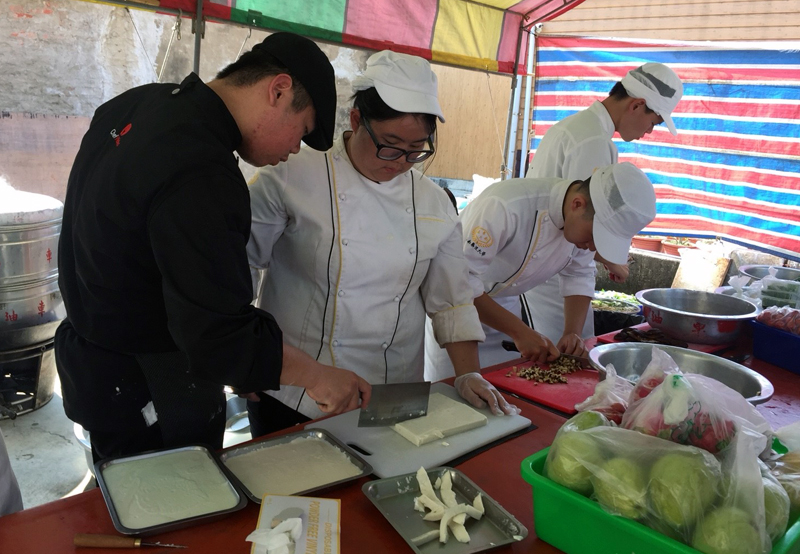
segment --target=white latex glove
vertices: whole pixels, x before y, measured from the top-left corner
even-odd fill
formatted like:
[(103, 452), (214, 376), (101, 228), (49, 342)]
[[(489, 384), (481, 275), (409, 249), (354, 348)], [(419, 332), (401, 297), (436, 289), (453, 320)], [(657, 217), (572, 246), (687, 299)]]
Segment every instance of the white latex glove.
[(496, 388), (478, 373), (474, 372), (458, 376), (455, 380), (454, 385), (460, 396), (466, 400), (476, 408), (482, 408), (488, 405), (494, 415), (515, 415), (519, 414), (521, 410), (515, 406), (507, 402)]

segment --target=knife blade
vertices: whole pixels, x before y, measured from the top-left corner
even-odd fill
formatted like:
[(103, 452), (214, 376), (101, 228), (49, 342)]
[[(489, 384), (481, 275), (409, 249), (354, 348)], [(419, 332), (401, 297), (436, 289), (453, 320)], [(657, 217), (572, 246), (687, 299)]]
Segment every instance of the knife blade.
[[(553, 363), (561, 358), (565, 358), (574, 360), (580, 363), (580, 367), (589, 369), (593, 368), (592, 364), (588, 358), (584, 357), (561, 353), (557, 359), (549, 363)], [(513, 341), (503, 340), (500, 345), (507, 351), (518, 351), (517, 347)]]
[(372, 385), (371, 398), (367, 407), (361, 409), (358, 421), (358, 427), (372, 427), (387, 426), (407, 420), (425, 416), (427, 413), (431, 382), (418, 382), (416, 383), (403, 383), (381, 384)]

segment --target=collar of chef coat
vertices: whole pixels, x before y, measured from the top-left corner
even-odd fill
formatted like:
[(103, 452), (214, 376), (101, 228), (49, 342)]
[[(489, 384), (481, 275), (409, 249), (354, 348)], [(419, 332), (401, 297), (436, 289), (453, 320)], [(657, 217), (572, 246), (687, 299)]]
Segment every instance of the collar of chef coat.
[(601, 124), (602, 129), (604, 130), (609, 138), (612, 138), (615, 132), (615, 125), (606, 107), (599, 101), (595, 101), (589, 106), (588, 110), (597, 116)]
[(575, 180), (567, 179), (558, 179), (550, 190), (548, 209), (548, 213), (550, 220), (559, 230), (563, 231), (564, 226), (563, 205), (564, 199), (569, 186)]
[(231, 151), (237, 150), (242, 141), (242, 136), (237, 123), (224, 102), (219, 95), (200, 79), (196, 73), (190, 73), (180, 84), (178, 88), (172, 91), (172, 96), (177, 99), (187, 95), (200, 105), (209, 121), (213, 122), (217, 134), (217, 138), (225, 147)]

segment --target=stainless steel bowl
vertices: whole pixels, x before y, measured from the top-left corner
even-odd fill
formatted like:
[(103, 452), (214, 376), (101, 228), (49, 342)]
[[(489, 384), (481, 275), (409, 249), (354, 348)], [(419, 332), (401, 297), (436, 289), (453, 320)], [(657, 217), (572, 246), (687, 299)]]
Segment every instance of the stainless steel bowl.
[(753, 319), (759, 312), (758, 307), (748, 301), (728, 295), (683, 289), (656, 288), (639, 291), (636, 296), (643, 306), (643, 315), (651, 327), (660, 329), (667, 335), (687, 342), (705, 344), (726, 344), (734, 342), (738, 337), (747, 321)]
[(776, 271), (775, 277), (779, 279), (792, 280), (800, 280), (800, 269), (782, 267), (780, 266), (776, 266), (752, 264), (739, 267), (739, 273), (744, 276), (750, 277), (751, 283), (756, 280), (759, 280), (769, 275), (769, 269), (775, 267)]
[(771, 382), (758, 373), (733, 361), (708, 353), (672, 346), (643, 343), (611, 343), (597, 346), (590, 351), (589, 358), (592, 365), (604, 376), (606, 365), (612, 364), (619, 375), (633, 382), (637, 381), (651, 360), (653, 348), (658, 348), (669, 354), (683, 373), (692, 373), (704, 375), (716, 379), (739, 393), (754, 405), (765, 402), (771, 398), (774, 393), (774, 388)]

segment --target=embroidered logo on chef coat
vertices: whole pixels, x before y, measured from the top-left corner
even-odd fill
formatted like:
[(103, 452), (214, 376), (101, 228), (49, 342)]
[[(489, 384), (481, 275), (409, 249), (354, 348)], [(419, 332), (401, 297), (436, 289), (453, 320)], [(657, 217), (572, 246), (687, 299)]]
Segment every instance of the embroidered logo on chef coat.
[(121, 130), (118, 135), (116, 129), (112, 129), (110, 133), (111, 137), (114, 139), (116, 147), (120, 145), (121, 137), (129, 132), (132, 126), (131, 122)]
[(491, 246), (493, 242), (493, 239), (490, 234), (489, 231), (484, 228), (480, 227), (474, 227), (471, 232), (471, 238), (475, 245), (485, 248)]
[(466, 241), (468, 244), (482, 256), (485, 256), (485, 251), (482, 249), (489, 246), (493, 243), (493, 239), (487, 230), (481, 227), (474, 227), (471, 233), (471, 238)]

